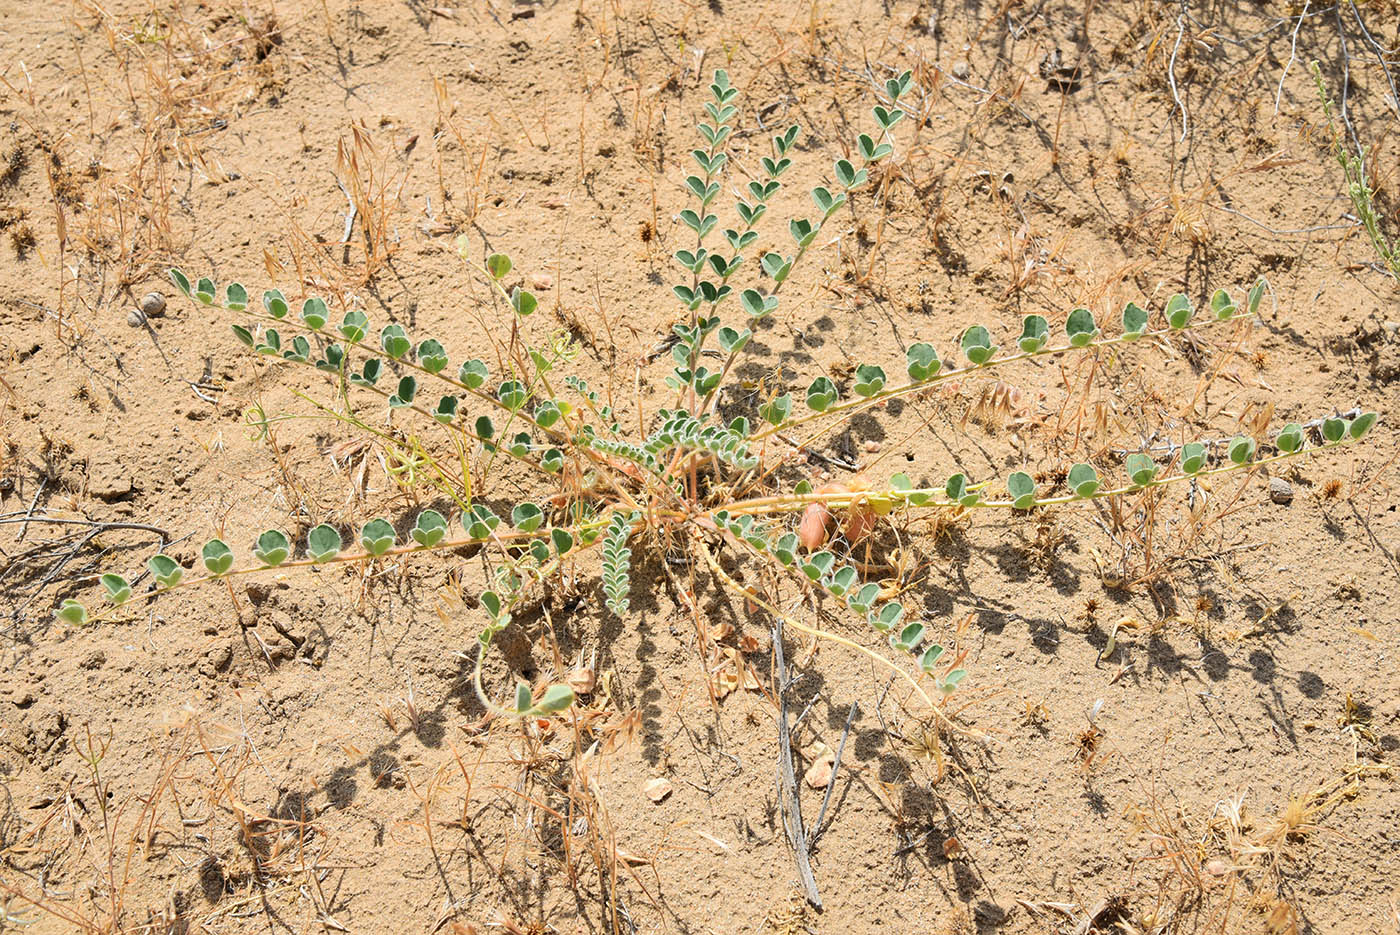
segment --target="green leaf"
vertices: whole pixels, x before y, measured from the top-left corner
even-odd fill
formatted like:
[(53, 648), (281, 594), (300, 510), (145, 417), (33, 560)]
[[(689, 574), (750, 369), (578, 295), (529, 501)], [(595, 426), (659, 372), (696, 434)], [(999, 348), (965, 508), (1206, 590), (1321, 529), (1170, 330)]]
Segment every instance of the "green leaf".
[(360, 542), (363, 548), (372, 556), (382, 556), (395, 546), (396, 540), (396, 534), (392, 525), (386, 520), (382, 518), (376, 518), (363, 525), (360, 532)]
[(1028, 509), (1034, 504), (1036, 489), (1034, 481), (1028, 473), (1019, 471), (1009, 475), (1007, 482), (1008, 490), (1012, 500), (1014, 508), (1023, 510)]
[(938, 660), (943, 654), (944, 650), (942, 646), (934, 644), (928, 647), (920, 656), (918, 662), (920, 669), (927, 674), (932, 674), (936, 667)]
[(147, 560), (147, 566), (160, 588), (171, 588), (181, 580), (184, 570), (175, 560), (163, 554), (158, 554)]
[(512, 525), (520, 532), (528, 533), (536, 531), (542, 524), (544, 517), (542, 510), (538, 505), (528, 502), (523, 502), (515, 506), (512, 510), (511, 517)]
[(490, 417), (486, 415), (481, 415), (475, 421), (474, 426), (475, 434), (484, 441), (488, 441), (494, 437), (495, 431), (495, 427), (493, 422)]
[(510, 444), (506, 450), (513, 456), (517, 458), (524, 458), (528, 453), (532, 442), (532, 438), (528, 432), (519, 432), (511, 440)]
[(489, 255), (486, 261), (486, 269), (493, 279), (498, 281), (502, 279), (509, 273), (512, 268), (512, 263), (510, 259), (507, 255), (499, 253)]
[(853, 566), (845, 566), (832, 574), (830, 578), (826, 583), (826, 589), (833, 595), (839, 597), (844, 596), (855, 583), (858, 572)]
[(501, 615), (502, 604), (499, 596), (495, 591), (487, 590), (482, 593), (479, 599), (482, 606), (491, 618), (497, 618)]
[(940, 681), (939, 688), (943, 694), (952, 694), (955, 690), (958, 684), (964, 679), (967, 674), (966, 670), (962, 669), (956, 669), (951, 672)]
[(791, 566), (795, 563), (799, 542), (797, 536), (790, 532), (779, 537), (770, 550), (784, 566)]
[(523, 384), (517, 381), (505, 381), (498, 387), (497, 398), (505, 408), (513, 412), (521, 409), (526, 403), (528, 396), (526, 388)]
[(1130, 302), (1123, 309), (1121, 320), (1125, 339), (1131, 340), (1140, 336), (1145, 331), (1149, 313), (1134, 303)]
[(192, 293), (191, 285), (189, 280), (183, 272), (177, 268), (171, 268), (169, 271), (169, 276), (172, 281), (180, 292), (189, 298)]
[(1249, 291), (1247, 299), (1247, 310), (1248, 314), (1253, 315), (1257, 314), (1264, 292), (1268, 284), (1267, 279), (1260, 277)]
[(412, 344), (402, 326), (397, 324), (389, 324), (382, 329), (380, 337), (381, 346), (388, 356), (396, 360), (405, 358), (412, 349)]
[(431, 509), (425, 509), (419, 513), (415, 525), (410, 534), (414, 541), (425, 548), (430, 548), (438, 544), (445, 537), (448, 527), (446, 519), (438, 511)]
[(1233, 317), (1236, 311), (1236, 306), (1226, 290), (1218, 288), (1212, 296), (1210, 303), (1211, 309), (1217, 321), (1224, 321)]
[(550, 530), (551, 541), (557, 554), (561, 557), (566, 554), (572, 549), (574, 542), (573, 537), (566, 529), (555, 527)]
[(1029, 315), (1024, 318), (1022, 332), (1018, 342), (1019, 349), (1025, 353), (1034, 353), (1043, 347), (1049, 339), (1048, 321), (1041, 315)]
[(890, 639), (891, 646), (897, 650), (912, 652), (922, 643), (926, 630), (922, 623), (915, 622), (907, 625), (896, 635), (892, 635)]
[(1321, 427), (1321, 434), (1325, 441), (1330, 443), (1339, 441), (1346, 436), (1348, 427), (1344, 419), (1333, 417), (1324, 420)]
[(1151, 484), (1155, 478), (1158, 468), (1157, 464), (1148, 454), (1134, 453), (1127, 456), (1125, 466), (1126, 472), (1135, 487), (1142, 487)]
[(218, 539), (212, 539), (203, 546), (201, 555), (204, 566), (213, 576), (221, 576), (225, 574), (231, 569), (234, 559), (233, 553), (225, 543)]
[(345, 314), (337, 330), (350, 343), (355, 344), (361, 342), (368, 332), (369, 324), (368, 318), (362, 311), (352, 310)]
[(790, 415), (792, 404), (792, 394), (782, 394), (759, 406), (759, 416), (771, 425), (778, 425), (784, 422)]
[(251, 348), (256, 346), (257, 343), (252, 334), (248, 329), (240, 325), (232, 324), (231, 329), (240, 342)]
[(818, 228), (814, 227), (807, 219), (789, 219), (789, 232), (799, 248), (804, 248), (811, 244), (818, 232)]
[(1280, 430), (1275, 442), (1280, 451), (1291, 454), (1300, 450), (1304, 443), (1304, 432), (1302, 426), (1297, 423), (1289, 423)]
[(1071, 346), (1078, 347), (1084, 347), (1090, 344), (1099, 334), (1099, 330), (1090, 311), (1086, 308), (1076, 308), (1069, 315), (1066, 324), (1066, 329)]
[(883, 369), (878, 366), (866, 364), (857, 365), (853, 390), (860, 396), (868, 398), (878, 393), (883, 389), (887, 378)]
[(289, 306), (283, 294), (278, 290), (264, 290), (262, 301), (265, 311), (275, 319), (283, 319), (289, 312)]
[(728, 327), (721, 327), (716, 334), (721, 350), (727, 354), (735, 354), (744, 347), (752, 337), (752, 330), (746, 329), (740, 332)]
[(540, 427), (546, 429), (555, 424), (562, 416), (562, 411), (558, 403), (552, 400), (545, 400), (535, 407), (533, 418)]
[(779, 300), (777, 296), (764, 296), (755, 289), (746, 289), (740, 295), (740, 302), (746, 313), (755, 320), (765, 317), (773, 312), (778, 306)]
[(410, 374), (400, 378), (395, 394), (389, 397), (388, 402), (391, 407), (396, 408), (410, 406), (416, 397), (417, 383), (416, 378)]
[(300, 314), (304, 323), (313, 330), (320, 330), (326, 323), (328, 316), (328, 311), (325, 301), (318, 297), (311, 297), (304, 301)]
[(901, 494), (908, 503), (913, 506), (921, 506), (929, 502), (932, 498), (926, 493), (909, 493), (914, 486), (911, 480), (906, 474), (896, 473), (891, 478), (890, 485), (892, 490)]
[(478, 389), (483, 385), (489, 374), (488, 366), (480, 359), (472, 359), (462, 364), (458, 376), (460, 382), (470, 389)]
[(1235, 436), (1228, 445), (1228, 456), (1235, 465), (1242, 465), (1249, 461), (1255, 450), (1255, 443), (1252, 438), (1245, 436)]
[(290, 553), (291, 546), (287, 536), (279, 530), (267, 530), (260, 534), (255, 541), (253, 548), (254, 557), (264, 565), (274, 567), (279, 565), (286, 561)]
[(809, 387), (806, 393), (806, 403), (808, 407), (818, 412), (825, 411), (835, 404), (838, 398), (838, 391), (833, 382), (827, 377), (817, 377)]
[(382, 361), (378, 358), (369, 358), (364, 361), (361, 374), (351, 374), (349, 378), (350, 382), (359, 385), (373, 387), (377, 381), (383, 369)]
[(55, 617), (73, 626), (84, 626), (88, 620), (88, 614), (83, 605), (72, 599), (65, 599), (60, 606), (54, 613)]
[(986, 363), (998, 348), (991, 344), (988, 330), (980, 325), (974, 325), (966, 330), (961, 339), (961, 347), (964, 354), (972, 364), (979, 366)]
[(228, 310), (241, 311), (247, 308), (248, 295), (246, 289), (241, 283), (233, 282), (226, 287), (224, 305)]
[(1180, 293), (1172, 295), (1168, 302), (1164, 313), (1170, 327), (1177, 330), (1184, 329), (1189, 323), (1194, 313), (1189, 299), (1186, 295)]
[(941, 367), (941, 362), (933, 346), (922, 342), (911, 345), (907, 351), (907, 371), (911, 379), (918, 381), (924, 381), (936, 375)]
[(1194, 475), (1205, 466), (1206, 451), (1205, 446), (1200, 443), (1194, 442), (1183, 445), (1180, 465), (1184, 474)]
[(858, 613), (868, 614), (876, 601), (880, 592), (880, 586), (872, 582), (863, 585), (848, 597), (847, 603), (850, 608)]
[(124, 577), (111, 573), (105, 573), (100, 576), (100, 581), (105, 590), (108, 601), (119, 606), (129, 600), (132, 595), (131, 587)]
[(443, 395), (432, 413), (434, 419), (442, 424), (450, 424), (456, 418), (459, 402), (457, 397), (449, 395)]
[(203, 304), (211, 306), (214, 302), (217, 288), (215, 284), (210, 278), (204, 277), (199, 280), (195, 287), (194, 298)]
[(499, 525), (500, 519), (488, 506), (478, 501), (462, 514), (461, 521), (468, 536), (473, 539), (487, 539)]
[(571, 707), (574, 701), (574, 693), (570, 686), (563, 684), (556, 684), (548, 687), (543, 694), (534, 704), (533, 710), (541, 714), (552, 714), (564, 711)]
[(1077, 463), (1070, 468), (1067, 478), (1068, 484), (1077, 497), (1090, 497), (1098, 490), (1100, 483), (1096, 470), (1090, 465), (1086, 463)]
[(541, 456), (540, 464), (543, 469), (550, 473), (557, 473), (562, 470), (564, 455), (560, 449), (554, 448), (550, 448), (544, 452)]
[(445, 369), (449, 361), (448, 357), (441, 343), (434, 339), (429, 339), (422, 342), (417, 349), (417, 354), (420, 364), (424, 369), (433, 374), (439, 373)]
[(883, 632), (887, 632), (897, 625), (905, 612), (902, 604), (897, 601), (891, 601), (883, 605), (871, 616), (870, 621), (876, 630)]
[(801, 569), (808, 578), (814, 581), (818, 581), (832, 569), (836, 556), (828, 550), (821, 550), (811, 555), (807, 561), (802, 564)]
[(529, 685), (523, 682), (519, 682), (516, 688), (516, 696), (515, 713), (519, 715), (527, 715), (532, 705), (532, 697)]
[(307, 540), (308, 552), (314, 562), (325, 562), (335, 558), (341, 550), (342, 544), (340, 533), (333, 526), (326, 524), (320, 524), (309, 531)]
[(1354, 439), (1359, 439), (1367, 433), (1378, 420), (1378, 414), (1375, 412), (1365, 412), (1351, 422), (1348, 430), (1350, 435)]
[(517, 287), (511, 291), (510, 299), (512, 307), (519, 316), (526, 317), (533, 313), (539, 304), (536, 297), (530, 292)]

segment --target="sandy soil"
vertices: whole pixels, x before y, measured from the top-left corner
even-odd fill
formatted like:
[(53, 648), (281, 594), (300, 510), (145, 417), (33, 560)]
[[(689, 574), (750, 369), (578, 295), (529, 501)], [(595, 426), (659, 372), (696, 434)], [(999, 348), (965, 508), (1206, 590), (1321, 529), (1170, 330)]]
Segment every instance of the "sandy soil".
[[(1392, 774), (1400, 744), (1400, 520), (1396, 508), (1400, 294), (1355, 223), (1306, 62), (1317, 58), (1349, 121), (1367, 147), (1384, 223), (1400, 231), (1400, 116), (1375, 51), (1400, 45), (1400, 10), (1393, 2), (1185, 4), (1140, 3), (608, 2), (0, 1), (0, 256), (0, 497), (0, 932), (1400, 932), (1400, 796)], [(869, 126), (878, 81), (913, 68), (928, 119), (904, 136), (886, 210), (867, 192), (836, 216), (737, 375), (796, 390), (869, 360), (897, 373), (913, 340), (947, 348), (975, 321), (1012, 341), (1023, 314), (1117, 309), (1271, 280), (1261, 320), (1093, 358), (1027, 365), (861, 417), (783, 484), (856, 465), (873, 477), (1046, 472), (1087, 452), (1304, 420), (1360, 405), (1383, 418), (1365, 444), (1204, 490), (1211, 522), (1193, 526), (1185, 488), (1163, 494), (1152, 554), (1124, 545), (1093, 506), (901, 528), (910, 592), (938, 641), (965, 653), (969, 676), (947, 711), (984, 739), (936, 739), (888, 673), (835, 643), (785, 642), (798, 679), (786, 692), (798, 778), (850, 728), (812, 864), (823, 908), (807, 904), (777, 809), (777, 710), (769, 624), (718, 589), (640, 555), (632, 613), (623, 621), (605, 612), (592, 566), (521, 614), (486, 673), (493, 690), (591, 668), (594, 680), (573, 715), (522, 724), (488, 715), (469, 683), (483, 560), (456, 552), (187, 589), (105, 623), (77, 629), (51, 617), (63, 597), (89, 597), (102, 570), (135, 575), (159, 545), (187, 563), (214, 534), (242, 547), (261, 530), (406, 517), (433, 500), (378, 443), (316, 414), (296, 393), (334, 401), (314, 372), (262, 363), (233, 340), (223, 316), (172, 294), (165, 268), (327, 298), (471, 356), (512, 317), (458, 258), (506, 251), (542, 306), (523, 326), (535, 342), (569, 333), (582, 349), (573, 367), (634, 423), (666, 402), (667, 357), (649, 357), (679, 315), (670, 293), (693, 127), (717, 66), (741, 89), (735, 168), (745, 178), (771, 129), (801, 123), (794, 177), (770, 218), (811, 211), (805, 193)], [(723, 668), (697, 650), (697, 634), (721, 639), (737, 688), (714, 699)], [(169, 298), (164, 314), (129, 326), (129, 312), (152, 289)], [(28, 515), (153, 526), (152, 530), (16, 521)], [(825, 625), (880, 650), (880, 637), (833, 615)], [(509, 501), (540, 489), (505, 476), (490, 494)], [(813, 827), (826, 790), (802, 784), (804, 816)], [(247, 428), (253, 406), (273, 417), (270, 440)], [(659, 777), (672, 785), (659, 804), (643, 788)], [(725, 408), (753, 412), (742, 385)], [(787, 240), (771, 218), (760, 247)]]

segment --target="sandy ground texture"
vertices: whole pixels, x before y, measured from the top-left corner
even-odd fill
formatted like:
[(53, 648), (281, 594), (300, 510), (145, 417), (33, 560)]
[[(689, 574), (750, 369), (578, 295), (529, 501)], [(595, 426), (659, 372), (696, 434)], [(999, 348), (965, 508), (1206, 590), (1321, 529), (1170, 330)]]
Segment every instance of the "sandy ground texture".
[[(1345, 145), (1365, 144), (1382, 226), (1400, 232), (1399, 7), (1391, 0), (1251, 2), (462, 0), (0, 0), (0, 811), (0, 932), (1399, 933), (1400, 529), (1396, 491), (1400, 294), (1357, 222), (1307, 64), (1320, 60)], [(137, 576), (158, 548), (189, 565), (216, 534), (243, 552), (259, 531), (394, 518), (402, 537), (423, 505), (448, 510), (411, 446), (457, 458), (430, 424), (372, 409), (370, 434), (325, 416), (335, 388), (314, 370), (261, 360), (233, 339), (228, 315), (175, 294), (167, 267), (328, 302), (439, 340), (459, 359), (489, 355), (516, 319), (468, 264), (502, 251), (541, 307), (517, 326), (536, 344), (572, 342), (577, 373), (633, 427), (670, 403), (663, 341), (684, 315), (672, 294), (695, 128), (716, 67), (740, 90), (722, 222), (777, 130), (801, 124), (790, 176), (754, 248), (791, 250), (784, 219), (813, 211), (806, 192), (854, 150), (888, 79), (911, 69), (914, 90), (887, 169), (832, 216), (735, 370), (721, 409), (753, 417), (758, 393), (830, 376), (849, 396), (853, 367), (866, 361), (902, 375), (907, 346), (927, 340), (947, 355), (974, 322), (1009, 344), (1032, 312), (1058, 327), (1081, 305), (1115, 329), (1120, 308), (1270, 280), (1258, 320), (977, 374), (857, 417), (778, 474), (778, 489), (861, 476), (940, 484), (955, 469), (985, 480), (1022, 468), (1053, 487), (1071, 461), (1193, 438), (1222, 438), (1360, 407), (1382, 416), (1366, 441), (1310, 459), (1096, 505), (887, 520), (859, 551), (864, 574), (893, 588), (969, 673), (937, 719), (869, 655), (788, 629), (780, 679), (770, 619), (660, 540), (635, 541), (633, 607), (620, 619), (606, 610), (592, 559), (523, 606), (484, 671), (488, 695), (502, 703), (514, 682), (571, 681), (580, 697), (572, 712), (524, 721), (492, 715), (471, 686), (486, 560), (470, 549), (259, 575), (183, 590), (85, 627), (52, 617), (65, 597), (98, 606), (99, 572)], [(807, 899), (780, 803), (780, 694), (821, 909)], [(837, 608), (788, 588), (774, 594), (793, 615), (895, 661), (885, 639)], [(484, 471), (492, 503), (551, 494), (540, 480)], [(1118, 530), (1150, 508), (1146, 539)]]

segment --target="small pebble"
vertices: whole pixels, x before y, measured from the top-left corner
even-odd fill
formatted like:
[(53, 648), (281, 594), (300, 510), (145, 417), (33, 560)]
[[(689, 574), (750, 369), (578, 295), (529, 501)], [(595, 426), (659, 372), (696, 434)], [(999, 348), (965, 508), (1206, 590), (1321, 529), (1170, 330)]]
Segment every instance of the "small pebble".
[(964, 80), (969, 76), (970, 72), (969, 64), (965, 61), (959, 61), (953, 65), (952, 72), (954, 77), (960, 80)]
[(147, 316), (139, 309), (134, 308), (129, 311), (127, 317), (127, 321), (128, 325), (134, 328), (139, 328), (147, 323)]
[(1286, 504), (1291, 503), (1293, 496), (1293, 492), (1291, 486), (1287, 481), (1280, 477), (1273, 477), (1269, 483), (1269, 496), (1272, 501), (1277, 504)]
[(140, 310), (148, 317), (161, 317), (165, 314), (166, 306), (166, 299), (161, 293), (153, 291), (145, 295), (139, 305)]

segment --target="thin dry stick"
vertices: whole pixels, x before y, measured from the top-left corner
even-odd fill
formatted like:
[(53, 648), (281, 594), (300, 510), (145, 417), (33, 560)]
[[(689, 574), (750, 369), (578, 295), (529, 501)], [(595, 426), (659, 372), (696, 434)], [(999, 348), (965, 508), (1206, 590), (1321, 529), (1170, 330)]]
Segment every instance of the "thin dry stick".
[(783, 823), (794, 851), (798, 872), (807, 900), (814, 908), (821, 909), (822, 905), (810, 864), (807, 837), (803, 829), (800, 807), (800, 800), (793, 765), (786, 698), (789, 681), (782, 648), (782, 635), (783, 617), (777, 617), (773, 625), (772, 635), (775, 657), (775, 673), (779, 703), (778, 734), (779, 757), (777, 769), (777, 783), (783, 811)]
[(847, 717), (840, 742), (835, 757), (831, 774), (818, 816), (810, 834), (809, 846), (815, 846), (823, 832), (823, 821), (835, 787), (844, 748), (850, 732), (853, 720), (858, 711), (858, 702), (853, 702)]

